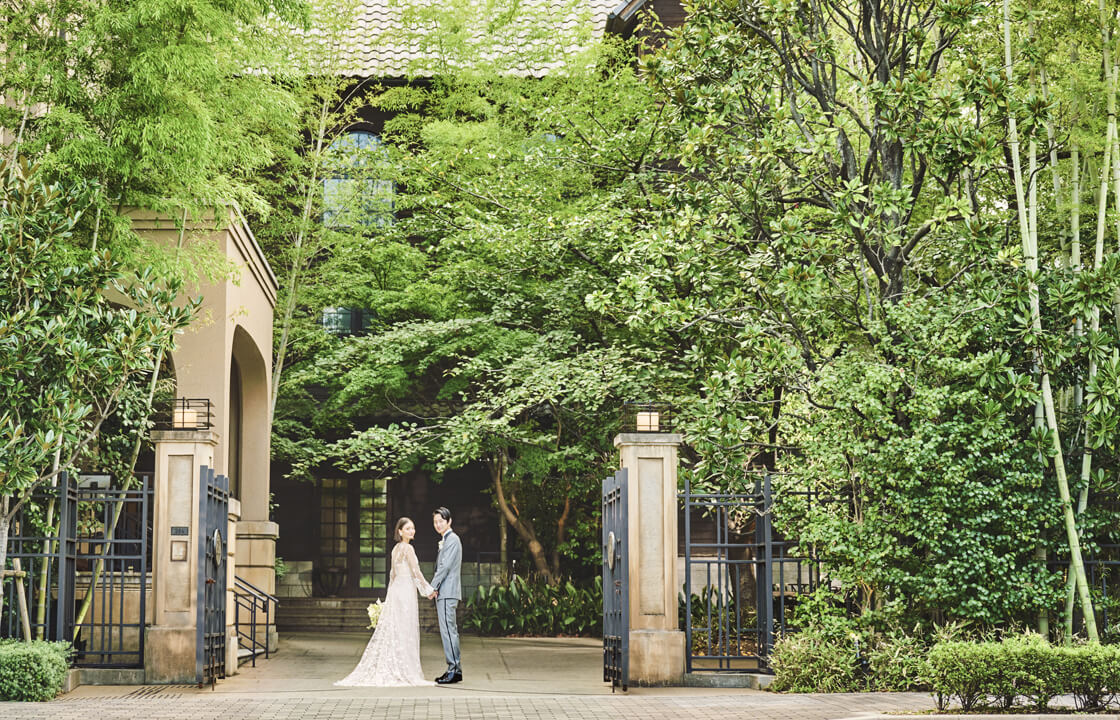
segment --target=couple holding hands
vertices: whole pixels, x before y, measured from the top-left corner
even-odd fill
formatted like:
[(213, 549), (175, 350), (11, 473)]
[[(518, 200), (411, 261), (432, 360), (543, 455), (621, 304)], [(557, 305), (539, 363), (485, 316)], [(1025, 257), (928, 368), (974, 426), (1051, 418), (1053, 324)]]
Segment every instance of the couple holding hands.
[(407, 517), (399, 518), (395, 528), (396, 545), (392, 549), (390, 578), (383, 610), (370, 640), (356, 668), (335, 686), (368, 686), (379, 687), (432, 685), (423, 676), (419, 655), (419, 629), (417, 592), (435, 601), (443, 647), (449, 669), (434, 682), (441, 685), (462, 682), (462, 677), (456, 611), (461, 595), (461, 570), (462, 548), (461, 541), (451, 529), (452, 515), (446, 507), (439, 507), (432, 514), (433, 527), (441, 537), (434, 575), (430, 584), (424, 578), (411, 543), (416, 533), (415, 524)]

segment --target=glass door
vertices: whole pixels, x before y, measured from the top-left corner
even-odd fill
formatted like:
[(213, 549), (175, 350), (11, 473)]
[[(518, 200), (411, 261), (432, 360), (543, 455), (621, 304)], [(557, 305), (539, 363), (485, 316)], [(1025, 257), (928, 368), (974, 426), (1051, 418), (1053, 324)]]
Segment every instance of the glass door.
[(386, 588), (388, 577), (388, 557), (392, 544), (389, 540), (387, 509), (387, 484), (385, 478), (364, 478), (354, 484), (358, 487), (358, 496), (356, 505), (359, 509), (356, 518), (357, 523), (356, 534), (358, 538), (358, 561), (357, 592), (362, 595)]
[(349, 540), (351, 536), (348, 507), (349, 483), (347, 479), (323, 478), (320, 482), (319, 515), (320, 524), (319, 541), (319, 564), (317, 570), (317, 580), (321, 593), (328, 596), (343, 594), (348, 580), (349, 558), (351, 547)]
[(364, 597), (382, 595), (388, 580), (388, 557), (392, 544), (389, 540), (387, 509), (387, 483), (385, 479), (363, 478), (324, 479), (320, 480), (320, 509), (318, 584), (321, 593), (328, 596), (343, 595)]

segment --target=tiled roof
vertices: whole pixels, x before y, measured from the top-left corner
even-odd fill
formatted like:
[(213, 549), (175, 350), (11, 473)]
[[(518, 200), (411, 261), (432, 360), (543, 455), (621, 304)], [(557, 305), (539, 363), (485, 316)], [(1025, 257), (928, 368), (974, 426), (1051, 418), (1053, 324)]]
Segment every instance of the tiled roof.
[(475, 66), (491, 64), (500, 72), (541, 77), (558, 67), (603, 35), (609, 16), (620, 0), (430, 0), (360, 0), (344, 33), (333, 70), (343, 75), (362, 77), (398, 77), (436, 74), (441, 66)]

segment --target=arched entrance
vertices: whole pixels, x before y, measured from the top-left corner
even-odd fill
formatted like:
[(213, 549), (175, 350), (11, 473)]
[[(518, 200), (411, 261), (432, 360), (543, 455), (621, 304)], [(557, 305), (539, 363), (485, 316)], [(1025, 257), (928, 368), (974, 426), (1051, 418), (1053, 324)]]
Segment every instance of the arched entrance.
[(244, 328), (239, 325), (234, 329), (229, 368), (229, 394), (226, 445), (226, 468), (231, 481), (231, 494), (241, 501), (241, 520), (246, 521), (264, 521), (268, 519), (269, 480), (269, 444), (270, 440), (268, 367), (258, 345)]

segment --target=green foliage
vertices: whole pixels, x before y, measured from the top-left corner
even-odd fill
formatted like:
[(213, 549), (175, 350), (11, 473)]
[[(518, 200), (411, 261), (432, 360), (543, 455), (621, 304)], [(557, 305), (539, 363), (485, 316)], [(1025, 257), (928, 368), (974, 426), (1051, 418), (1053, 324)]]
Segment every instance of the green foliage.
[(71, 651), (70, 643), (35, 641), (28, 643), (16, 640), (0, 640), (0, 700), (25, 702), (48, 701), (58, 695), (66, 679)]
[(927, 628), (920, 626), (900, 627), (889, 611), (850, 617), (834, 591), (822, 587), (812, 594), (800, 597), (790, 620), (791, 631), (775, 643), (769, 661), (776, 676), (771, 688), (780, 691), (807, 692), (907, 691), (924, 690), (932, 687), (931, 671), (927, 656), (932, 645), (961, 638), (967, 628), (959, 623)]
[[(1062, 578), (1045, 560), (1066, 556), (1049, 462), (1056, 434), (1036, 425), (1041, 369), (1061, 388), (1057, 422), (1072, 477), (1090, 447), (1094, 469), (1074, 492), (1114, 493), (1120, 378), (1113, 298), (1120, 282), (1120, 260), (1109, 252), (1095, 268), (1074, 259), (1067, 180), (1073, 168), (1067, 137), (1082, 143), (1081, 222), (1109, 225), (1090, 200), (1102, 162), (1103, 97), (1097, 52), (1069, 53), (1100, 41), (1088, 4), (1034, 2), (1029, 18), (1059, 30), (1034, 36), (1024, 7), (1014, 73), (1028, 84), (1051, 70), (1052, 86), (1023, 92), (1004, 75), (997, 9), (975, 2), (940, 3), (935, 13), (911, 0), (886, 5), (881, 27), (861, 22), (861, 4), (699, 1), (689, 6), (690, 20), (632, 68), (632, 47), (599, 46), (533, 81), (498, 66), (462, 30), (479, 11), (493, 14), (483, 45), (518, 24), (504, 3), (404, 8), (417, 23), (403, 32), (429, 50), (424, 84), (372, 88), (359, 101), (392, 115), (383, 128), (388, 162), (369, 159), (370, 178), (395, 183), (395, 223), (364, 223), (357, 198), (351, 227), (322, 230), (294, 313), (291, 369), (282, 380), (273, 448), (298, 477), (311, 477), (326, 467), (442, 475), (475, 462), (490, 471), (493, 499), (546, 578), (591, 571), (597, 555), (595, 499), (620, 401), (650, 397), (674, 400), (686, 442), (685, 473), (694, 486), (741, 491), (746, 467), (776, 469), (774, 525), (817, 555), (859, 613), (855, 628), (833, 618), (787, 648), (840, 668), (852, 631), (861, 637), (874, 685), (921, 685), (921, 634), (895, 631), (967, 620), (982, 628), (1017, 626), (1061, 605)], [(1005, 125), (1012, 115), (1038, 147), (1057, 144), (1035, 208), (1042, 272), (1027, 272), (1013, 227)], [(317, 324), (324, 308), (353, 307), (369, 311), (368, 336), (332, 338)], [(1087, 549), (1098, 547), (1116, 525), (1114, 510), (1097, 505), (1077, 518)], [(313, 173), (287, 201), (290, 207), (318, 207)], [(267, 240), (276, 257), (289, 258), (291, 232)], [(1099, 330), (1070, 332), (1096, 308), (1104, 314)], [(1044, 323), (1040, 333), (1030, 317), (1036, 284)]]
[[(371, 169), (395, 184), (395, 223), (354, 225), (317, 244), (314, 267), (304, 274), (292, 325), (292, 344), (277, 402), (274, 449), (296, 477), (310, 477), (330, 466), (394, 473), (417, 469), (439, 480), (447, 471), (473, 464), (489, 471), (494, 502), (533, 559), (535, 571), (549, 578), (593, 576), (598, 557), (597, 492), (615, 451), (610, 443), (621, 402), (650, 396), (660, 371), (659, 351), (628, 330), (622, 318), (607, 317), (588, 307), (585, 298), (615, 282), (610, 260), (629, 235), (611, 208), (627, 201), (626, 173), (601, 167), (622, 165), (630, 143), (649, 140), (632, 122), (649, 102), (649, 93), (617, 47), (598, 48), (599, 68), (571, 59), (570, 71), (542, 78), (455, 71), (415, 87), (375, 87), (360, 101), (397, 114), (383, 131), (390, 163)], [(368, 313), (368, 335), (335, 338), (316, 325), (324, 308), (357, 307)], [(265, 241), (283, 253), (281, 235)]]
[[(1060, 605), (1062, 575), (1046, 568), (1045, 557), (1062, 551), (1061, 508), (1048, 467), (1054, 435), (1034, 427), (1041, 364), (1072, 389), (1093, 357), (1103, 373), (1116, 340), (1112, 317), (1084, 337), (1070, 332), (1071, 321), (1096, 306), (1109, 314), (1117, 278), (1111, 253), (1098, 269), (1071, 266), (1067, 200), (1069, 165), (1057, 166), (1062, 194), (1040, 204), (1043, 334), (1030, 323), (1031, 280), (1005, 227), (1016, 220), (1003, 200), (1012, 192), (1004, 167), (1007, 113), (1017, 112), (1042, 148), (1047, 120), (1100, 124), (1101, 115), (1062, 115), (1058, 105), (1014, 90), (1002, 77), (998, 11), (978, 3), (955, 3), (943, 13), (925, 13), (906, 0), (883, 7), (883, 33), (860, 21), (859, 3), (768, 3), (699, 1), (662, 50), (643, 56), (644, 69), (663, 107), (643, 119), (657, 143), (632, 174), (651, 201), (625, 210), (636, 232), (615, 258), (622, 271), (615, 286), (590, 297), (591, 306), (654, 338), (668, 332), (683, 350), (666, 360), (693, 380), (677, 387), (693, 486), (740, 490), (745, 466), (784, 471), (775, 481), (775, 526), (819, 555), (861, 614), (886, 611), (872, 621), (880, 633), (903, 616), (908, 624), (968, 620), (994, 627), (1024, 622)], [(1025, 58), (1016, 71), (1038, 75), (1035, 58), (1052, 52), (1048, 65), (1077, 87), (1100, 87), (1098, 66), (1067, 67), (1065, 53), (1093, 38), (1088, 6), (1048, 4), (1032, 9), (1069, 27), (1038, 41), (1023, 28), (1016, 41)], [(1102, 377), (1105, 398), (1079, 411), (1068, 389), (1058, 410), (1062, 435), (1110, 445), (1113, 433), (1113, 381)], [(1087, 480), (1096, 492), (1113, 493), (1116, 449), (1104, 447), (1092, 460), (1105, 471)], [(1115, 512), (1090, 509), (1081, 519), (1087, 537), (1105, 534)], [(873, 62), (867, 48), (898, 47), (897, 62)], [(808, 507), (796, 491), (817, 490), (822, 501)], [(1082, 227), (1095, 213), (1086, 193)], [(1082, 457), (1078, 447), (1067, 464), (1075, 469)], [(1051, 194), (1049, 175), (1036, 192)]]
[(1054, 647), (1036, 635), (1009, 637), (1000, 642), (971, 643), (967, 642), (945, 642), (937, 644), (928, 652), (934, 691), (948, 699), (955, 699), (966, 712), (986, 704), (1008, 709), (1021, 699), (1036, 710), (1045, 711), (1051, 699), (1059, 695), (1073, 695), (1077, 710), (1087, 711), (1102, 710), (1114, 704), (1120, 687), (1120, 647), (1091, 644), (1072, 647)]
[(92, 3), (66, 1), (22, 4), (20, 12), (7, 12), (0, 28), (0, 44), (7, 48), (0, 74), (0, 94), (14, 102), (0, 124), (16, 131), (11, 151), (40, 160), (51, 178), (69, 181), (79, 178), (95, 182), (94, 208), (101, 211), (103, 240), (126, 242), (129, 222), (117, 211), (130, 205), (177, 211), (185, 206), (197, 209), (236, 202), (251, 208), (260, 202), (246, 181), (273, 158), (269, 140), (292, 130), (295, 109), (284, 87), (259, 69), (284, 67), (273, 54), (285, 46), (262, 20), (270, 16), (298, 22), (303, 13), (299, 0), (203, 0), (187, 4), (157, 0)]
[(775, 676), (770, 688), (775, 691), (802, 692), (854, 692), (864, 689), (859, 673), (855, 643), (850, 639), (841, 639), (819, 630), (805, 630), (783, 638), (776, 642), (769, 657), (769, 664)]
[(54, 453), (62, 453), (60, 468), (69, 467), (96, 436), (104, 420), (116, 410), (127, 387), (152, 373), (155, 356), (172, 345), (175, 332), (187, 324), (195, 304), (175, 307), (176, 285), (167, 286), (149, 273), (133, 274), (108, 250), (95, 252), (72, 245), (75, 229), (89, 201), (88, 187), (47, 185), (38, 166), (0, 164), (0, 347), (0, 425), (7, 440), (0, 450), (0, 497), (17, 502), (37, 483), (49, 476)]
[(600, 581), (577, 587), (569, 580), (554, 586), (538, 580), (527, 580), (515, 574), (507, 584), (479, 587), (475, 594), (465, 603), (466, 613), (463, 626), (484, 635), (551, 636), (561, 635), (598, 637), (602, 628), (602, 586)]

